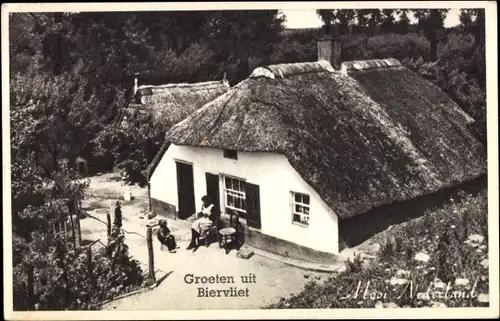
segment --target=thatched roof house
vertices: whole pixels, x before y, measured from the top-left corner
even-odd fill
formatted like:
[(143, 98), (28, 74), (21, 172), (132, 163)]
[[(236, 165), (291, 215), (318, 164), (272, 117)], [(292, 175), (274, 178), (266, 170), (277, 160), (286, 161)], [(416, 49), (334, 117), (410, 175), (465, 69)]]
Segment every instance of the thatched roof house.
[(166, 127), (166, 129), (185, 118), (193, 112), (212, 100), (228, 91), (230, 86), (226, 79), (219, 81), (212, 81), (196, 83), (183, 83), (156, 85), (139, 84), (136, 77), (133, 92), (133, 97), (126, 109), (130, 114), (134, 112), (152, 112), (154, 120)]
[[(294, 190), (279, 178), (294, 170), (307, 185), (298, 192), (311, 196), (311, 204), (317, 194), (319, 204), (324, 204), (329, 216), (335, 216), (331, 224), (369, 211), (384, 204), (404, 201), (476, 178), (485, 172), (485, 149), (467, 129), (466, 125), (471, 119), (452, 99), (437, 86), (404, 67), (396, 59), (344, 62), (334, 70), (335, 58), (321, 60), (322, 53), (335, 54), (335, 47), (331, 50), (319, 50), (319, 62), (274, 65), (258, 68), (245, 80), (233, 87), (225, 94), (204, 106), (170, 129), (165, 138), (177, 148), (171, 156), (191, 162), (195, 167), (197, 160), (189, 151), (229, 150), (239, 153), (236, 162), (243, 166), (260, 166), (260, 164), (246, 165), (243, 156), (258, 155), (263, 161), (268, 154), (283, 156), (292, 167), (283, 167), (281, 174), (275, 177), (274, 185), (265, 191), (277, 193), (281, 187), (286, 193)], [(243, 181), (253, 180), (251, 185), (263, 177), (242, 177), (250, 168), (233, 174), (223, 160), (218, 160), (220, 165), (216, 172), (241, 177)], [(276, 208), (266, 214), (264, 201), (259, 205), (263, 234), (265, 215), (276, 216)], [(314, 249), (335, 253), (339, 249), (314, 243)], [(315, 214), (311, 205), (311, 223), (318, 215), (319, 205)], [(297, 244), (292, 235), (301, 231), (287, 233), (288, 240)], [(262, 163), (261, 171), (267, 173), (265, 167), (274, 165)], [(280, 210), (288, 212), (290, 203)], [(280, 228), (284, 228), (290, 222), (285, 220)], [(311, 246), (311, 242), (303, 241), (301, 245)], [(284, 234), (272, 236), (286, 239)], [(319, 229), (310, 233), (322, 234)]]
[(305, 63), (269, 66), (262, 69), (268, 71), (268, 75), (258, 69), (246, 80), (231, 89), (228, 93), (199, 110), (167, 132), (166, 140), (178, 145), (200, 146), (250, 152), (275, 152), (286, 155), (291, 164), (342, 218), (362, 213), (376, 206), (410, 198), (477, 177), (484, 169), (484, 148), (464, 127), (467, 116), (441, 89), (400, 65), (396, 60), (391, 60), (392, 65), (375, 67), (376, 61), (366, 62), (366, 66), (352, 67), (352, 63), (344, 63), (347, 74), (328, 70), (325, 63)]

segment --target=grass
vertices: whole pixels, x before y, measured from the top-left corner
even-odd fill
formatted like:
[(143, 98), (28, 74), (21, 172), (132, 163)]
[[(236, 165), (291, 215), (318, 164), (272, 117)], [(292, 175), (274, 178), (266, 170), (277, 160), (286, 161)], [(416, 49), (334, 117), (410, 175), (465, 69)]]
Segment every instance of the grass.
[(370, 264), (366, 264), (358, 257), (346, 262), (346, 270), (331, 277), (323, 283), (317, 283), (313, 280), (299, 293), (269, 306), (269, 308), (365, 308), (418, 307), (483, 307), (489, 305), (487, 197), (487, 192), (484, 190), (475, 196), (465, 195), (459, 203), (454, 201), (440, 209), (426, 215), (401, 224), (374, 236), (373, 241), (380, 242), (381, 246), (375, 258)]

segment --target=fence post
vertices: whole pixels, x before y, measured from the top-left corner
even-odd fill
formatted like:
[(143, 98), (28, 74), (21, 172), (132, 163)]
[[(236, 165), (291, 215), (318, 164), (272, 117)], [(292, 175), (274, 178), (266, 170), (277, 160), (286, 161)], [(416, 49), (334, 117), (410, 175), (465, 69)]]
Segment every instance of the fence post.
[(149, 211), (152, 211), (151, 195), (151, 186), (149, 181), (149, 179), (147, 184), (148, 186), (148, 195), (149, 207)]
[(154, 264), (154, 254), (153, 250), (152, 233), (152, 227), (148, 225), (147, 230), (147, 244), (148, 248), (149, 266), (149, 278), (154, 282), (156, 282)]
[(76, 225), (74, 221), (73, 215), (72, 215), (70, 211), (70, 215), (69, 217), (71, 224), (72, 236), (74, 249), (76, 252), (78, 245), (79, 247), (79, 241), (78, 243), (77, 236)]
[(27, 268), (27, 281), (28, 301), (28, 310), (30, 310), (34, 308), (34, 268), (30, 263)]
[(68, 239), (68, 232), (66, 219), (65, 221), (64, 219), (62, 223), (64, 227), (64, 235), (66, 250), (67, 251), (69, 250)]
[(92, 266), (92, 251), (91, 246), (88, 246), (87, 249), (87, 266), (89, 275), (89, 279), (91, 286), (91, 296), (93, 296), (95, 291), (95, 283)]
[(109, 211), (107, 214), (107, 228), (108, 244), (109, 244), (111, 237), (111, 215)]
[(76, 223), (77, 227), (78, 243), (81, 244), (82, 242), (81, 227), (80, 220), (80, 216), (81, 206), (79, 206), (79, 203), (76, 203), (75, 208), (76, 206)]

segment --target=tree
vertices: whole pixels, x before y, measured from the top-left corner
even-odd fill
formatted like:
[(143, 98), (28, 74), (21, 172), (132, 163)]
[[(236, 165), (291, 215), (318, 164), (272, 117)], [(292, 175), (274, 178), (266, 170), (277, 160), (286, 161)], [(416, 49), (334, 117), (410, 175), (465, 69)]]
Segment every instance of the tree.
[(356, 12), (357, 23), (358, 33), (363, 33), (366, 29), (368, 26), (369, 17), (371, 9), (357, 9)]
[(337, 17), (339, 25), (339, 30), (340, 34), (348, 34), (349, 32), (350, 26), (354, 23), (355, 15), (355, 11), (351, 9), (339, 9), (337, 12)]
[(395, 15), (394, 17), (396, 10), (394, 9), (383, 9), (382, 12), (382, 22), (381, 26), (383, 32), (388, 33), (394, 32), (395, 28)]
[(377, 31), (382, 22), (383, 18), (382, 14), (380, 9), (369, 9), (367, 10), (368, 14), (368, 22), (367, 20), (368, 31), (371, 36), (377, 35)]
[(321, 9), (316, 11), (322, 20), (325, 25), (333, 24), (337, 26), (340, 34), (349, 34), (350, 27), (354, 22), (355, 14), (355, 10), (349, 9), (339, 9), (329, 10)]
[(211, 44), (210, 48), (215, 54), (216, 59), (220, 61), (228, 61), (231, 63), (225, 67), (228, 69), (228, 76), (237, 81), (244, 79), (251, 71), (249, 62), (252, 57), (257, 58), (265, 64), (273, 50), (273, 45), (281, 39), (279, 34), (283, 29), (285, 18), (278, 10), (257, 10), (245, 11), (216, 11), (211, 13), (207, 28), (207, 39)]
[(397, 31), (398, 33), (405, 34), (409, 32), (410, 22), (408, 15), (411, 11), (408, 9), (398, 9), (397, 12), (399, 16), (399, 20), (396, 24)]
[(462, 29), (463, 27), (464, 32), (469, 32), (471, 27), (472, 21), (472, 13), (470, 9), (460, 9), (460, 17), (459, 15), (460, 25)]
[(437, 59), (437, 51), (438, 35), (440, 31), (444, 28), (444, 22), (448, 9), (419, 9), (414, 11), (417, 21), (417, 27), (422, 30), (426, 38), (429, 40), (431, 48), (431, 60), (434, 61)]
[(423, 28), (424, 22), (429, 13), (430, 9), (415, 9), (411, 10), (413, 13), (414, 18), (417, 20), (417, 26)]
[(485, 10), (483, 9), (476, 9), (472, 12), (475, 14), (476, 18), (474, 22), (474, 27), (475, 41), (476, 47), (484, 47), (485, 41)]

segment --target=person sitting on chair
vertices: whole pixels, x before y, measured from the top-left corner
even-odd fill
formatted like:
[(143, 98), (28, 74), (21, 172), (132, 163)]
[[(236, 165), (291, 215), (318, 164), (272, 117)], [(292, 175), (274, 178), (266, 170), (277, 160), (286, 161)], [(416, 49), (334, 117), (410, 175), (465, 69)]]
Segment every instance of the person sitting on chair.
[(175, 237), (172, 235), (170, 229), (169, 231), (167, 220), (160, 220), (159, 223), (159, 228), (157, 232), (157, 237), (161, 244), (166, 246), (171, 253), (175, 253), (176, 245)]
[(214, 222), (216, 218), (215, 206), (208, 195), (202, 197), (203, 204), (201, 211), (197, 213), (199, 218), (193, 222), (191, 229), (191, 240), (186, 250), (195, 249), (199, 247), (199, 239), (200, 235), (210, 228), (214, 226)]

